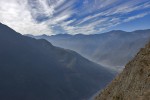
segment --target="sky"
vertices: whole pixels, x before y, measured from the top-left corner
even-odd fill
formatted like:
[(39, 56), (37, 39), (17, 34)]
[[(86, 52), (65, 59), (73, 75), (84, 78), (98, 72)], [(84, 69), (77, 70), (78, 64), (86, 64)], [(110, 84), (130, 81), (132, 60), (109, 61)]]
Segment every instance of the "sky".
[(0, 22), (7, 25), (12, 28), (16, 31), (22, 34), (42, 35), (43, 34), (51, 35), (60, 34), (65, 34), (65, 33), (74, 35), (75, 34), (96, 34), (105, 32), (113, 30), (119, 30), (130, 31), (144, 29), (150, 29), (150, 0), (0, 0)]

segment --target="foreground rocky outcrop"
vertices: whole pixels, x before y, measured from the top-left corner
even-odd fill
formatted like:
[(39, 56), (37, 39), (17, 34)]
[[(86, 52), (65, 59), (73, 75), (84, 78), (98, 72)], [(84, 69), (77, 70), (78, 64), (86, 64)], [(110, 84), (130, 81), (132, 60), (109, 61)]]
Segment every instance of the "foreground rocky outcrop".
[(144, 49), (143, 47), (133, 60), (128, 63), (122, 73), (115, 78), (108, 87), (101, 92), (96, 98), (95, 96), (95, 100), (150, 100), (150, 43), (146, 45)]

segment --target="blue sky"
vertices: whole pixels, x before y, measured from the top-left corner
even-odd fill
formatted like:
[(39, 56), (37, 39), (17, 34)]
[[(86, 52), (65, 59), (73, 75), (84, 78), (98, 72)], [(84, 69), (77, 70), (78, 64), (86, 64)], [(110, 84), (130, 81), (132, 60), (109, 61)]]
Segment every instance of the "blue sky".
[(150, 22), (149, 24), (150, 16), (150, 1), (148, 0), (10, 0), (10, 3), (6, 0), (1, 0), (0, 3), (0, 22), (5, 24), (9, 26), (18, 32), (22, 33), (23, 34), (30, 34), (34, 35), (47, 34), (47, 35), (60, 34), (66, 33), (71, 34), (94, 34), (101, 33), (113, 30), (121, 30), (130, 31), (150, 28)]

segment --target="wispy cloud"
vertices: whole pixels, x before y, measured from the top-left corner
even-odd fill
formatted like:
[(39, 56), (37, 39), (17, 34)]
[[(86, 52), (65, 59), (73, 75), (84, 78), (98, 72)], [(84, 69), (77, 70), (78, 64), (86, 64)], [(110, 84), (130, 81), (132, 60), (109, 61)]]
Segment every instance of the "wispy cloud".
[(80, 33), (85, 34), (91, 34), (101, 32), (114, 26), (120, 24), (134, 20), (145, 16), (150, 14), (149, 9), (150, 11), (150, 1), (148, 0), (94, 0), (9, 0), (9, 2), (5, 0), (0, 0), (0, 22), (6, 24), (17, 31), (23, 34), (32, 34), (36, 35), (45, 34), (51, 35), (52, 34), (66, 33), (71, 34), (76, 34)]
[(128, 22), (132, 20), (134, 20), (138, 18), (141, 18), (149, 14), (150, 14), (150, 12), (146, 12), (148, 13), (144, 13), (133, 16), (129, 17), (128, 18), (124, 20), (124, 22)]

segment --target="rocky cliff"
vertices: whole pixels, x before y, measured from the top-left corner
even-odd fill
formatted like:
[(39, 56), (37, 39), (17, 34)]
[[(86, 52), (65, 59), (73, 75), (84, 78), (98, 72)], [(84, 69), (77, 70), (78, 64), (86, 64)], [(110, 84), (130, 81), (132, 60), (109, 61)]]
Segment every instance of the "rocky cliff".
[(108, 85), (106, 89), (104, 89), (96, 98), (95, 96), (95, 100), (150, 100), (150, 43), (146, 45), (144, 49), (143, 47), (138, 54), (137, 54), (133, 60), (128, 63), (122, 73), (121, 73)]

